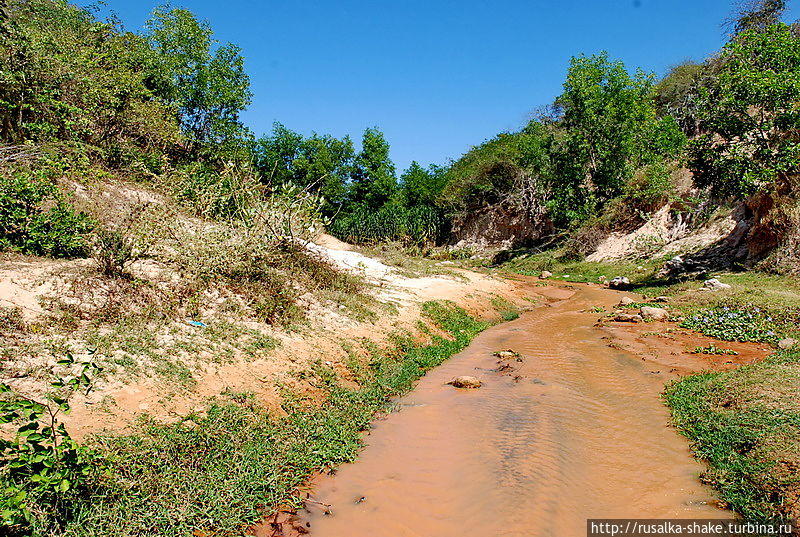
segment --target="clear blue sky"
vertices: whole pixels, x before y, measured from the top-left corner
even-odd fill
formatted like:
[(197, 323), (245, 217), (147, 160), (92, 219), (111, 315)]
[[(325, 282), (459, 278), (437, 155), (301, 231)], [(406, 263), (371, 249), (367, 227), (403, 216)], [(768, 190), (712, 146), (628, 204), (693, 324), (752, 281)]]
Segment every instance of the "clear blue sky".
[[(702, 60), (724, 44), (722, 21), (732, 13), (734, 0), (393, 0), (283, 0), (255, 1), (233, 0), (173, 0), (173, 5), (190, 9), (200, 18), (209, 21), (218, 40), (241, 45), (254, 94), (253, 103), (242, 118), (259, 135), (268, 131), (275, 120), (300, 133), (350, 134), (357, 145), (365, 127), (376, 126), (383, 130), (392, 147), (391, 154), (400, 171), (413, 161), (442, 164), (501, 131), (518, 129), (538, 106), (548, 104), (559, 94), (570, 56), (606, 50), (630, 69), (638, 67), (662, 75), (670, 66), (685, 59)], [(163, 3), (158, 0), (107, 0), (107, 6), (120, 16), (128, 30), (140, 31), (153, 6)], [(790, 2), (789, 20), (800, 18), (797, 2)]]

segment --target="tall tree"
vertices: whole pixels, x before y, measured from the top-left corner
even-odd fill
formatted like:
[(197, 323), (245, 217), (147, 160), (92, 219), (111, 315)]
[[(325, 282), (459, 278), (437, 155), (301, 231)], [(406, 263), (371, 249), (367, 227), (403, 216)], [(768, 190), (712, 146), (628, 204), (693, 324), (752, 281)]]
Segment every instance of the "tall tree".
[(280, 184), (294, 181), (294, 162), (299, 156), (303, 140), (302, 135), (289, 129), (279, 122), (274, 122), (272, 132), (269, 136), (262, 136), (255, 144), (253, 160), (263, 182)]
[(250, 104), (252, 95), (248, 76), (244, 70), (244, 61), (238, 46), (228, 44), (212, 49), (216, 44), (212, 30), (206, 22), (201, 22), (188, 10), (162, 6), (155, 9), (152, 16), (146, 23), (147, 37), (157, 56), (151, 80), (155, 93), (177, 109), (182, 128), (197, 149), (204, 146), (231, 147), (247, 133), (239, 118), (239, 114)]
[(396, 169), (389, 156), (389, 145), (381, 131), (375, 127), (366, 129), (363, 135), (361, 152), (356, 156), (353, 169), (350, 193), (351, 202), (365, 207), (372, 210), (377, 210), (393, 198), (397, 189)]
[(330, 135), (320, 135), (315, 133), (306, 138), (276, 122), (271, 135), (260, 138), (255, 144), (253, 159), (263, 181), (275, 184), (290, 183), (308, 190), (322, 195), (325, 201), (323, 210), (330, 215), (335, 213), (345, 200), (347, 193), (347, 183), (351, 173), (354, 155), (353, 143), (348, 136), (338, 139)]
[(621, 61), (610, 61), (606, 52), (592, 56), (580, 56), (572, 58), (563, 92), (556, 103), (564, 109), (562, 125), (566, 130), (562, 148), (567, 153), (560, 158), (569, 162), (565, 179), (576, 191), (582, 192), (590, 200), (590, 205), (603, 202), (620, 194), (625, 183), (636, 168), (664, 156), (674, 156), (686, 140), (672, 117), (657, 119), (652, 97), (653, 75), (638, 71), (631, 77)]
[(695, 182), (700, 186), (710, 186), (717, 194), (745, 196), (773, 188), (786, 191), (798, 188), (800, 169), (800, 114), (800, 38), (786, 24), (776, 24), (761, 30), (751, 30), (743, 33), (726, 45), (720, 59), (721, 65), (716, 84), (701, 94), (702, 126), (709, 133), (692, 141), (690, 148), (690, 166), (694, 172)]
[(403, 172), (400, 179), (400, 187), (402, 191), (402, 197), (403, 203), (409, 207), (428, 206), (435, 206), (443, 190), (446, 183), (445, 172), (445, 168), (431, 164), (427, 169), (422, 167), (417, 161), (413, 161), (408, 169)]

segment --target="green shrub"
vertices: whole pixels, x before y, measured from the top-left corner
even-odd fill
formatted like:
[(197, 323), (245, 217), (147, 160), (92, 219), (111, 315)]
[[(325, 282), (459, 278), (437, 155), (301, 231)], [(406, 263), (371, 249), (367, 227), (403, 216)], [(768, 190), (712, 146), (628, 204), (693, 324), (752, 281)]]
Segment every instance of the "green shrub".
[(675, 189), (671, 181), (672, 167), (662, 162), (656, 162), (639, 169), (631, 180), (625, 185), (623, 199), (629, 204), (633, 205), (636, 209), (646, 212), (651, 212), (669, 200)]
[(47, 179), (34, 177), (24, 172), (0, 175), (0, 249), (14, 250), (29, 254), (70, 258), (85, 255), (85, 234), (93, 228), (93, 223), (85, 214), (77, 212), (63, 197), (55, 185)]

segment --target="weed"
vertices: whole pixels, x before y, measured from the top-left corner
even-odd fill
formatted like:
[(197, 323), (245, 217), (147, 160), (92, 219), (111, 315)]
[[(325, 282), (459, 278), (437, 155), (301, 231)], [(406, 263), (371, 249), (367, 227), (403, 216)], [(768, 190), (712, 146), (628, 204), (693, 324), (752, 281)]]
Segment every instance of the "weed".
[(731, 349), (720, 348), (713, 344), (704, 347), (702, 346), (696, 346), (692, 352), (695, 354), (720, 355), (738, 355), (738, 352)]
[(733, 308), (726, 306), (714, 308), (701, 310), (684, 320), (680, 326), (698, 331), (706, 335), (729, 341), (743, 341), (776, 342), (777, 336), (775, 331), (776, 327), (771, 316), (764, 313), (759, 307), (745, 307)]

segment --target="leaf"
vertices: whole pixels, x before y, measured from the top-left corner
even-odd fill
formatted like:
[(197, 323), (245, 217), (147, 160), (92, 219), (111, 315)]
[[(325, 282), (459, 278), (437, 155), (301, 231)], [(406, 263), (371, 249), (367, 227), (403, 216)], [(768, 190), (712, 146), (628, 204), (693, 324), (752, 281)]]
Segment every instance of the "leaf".
[(58, 490), (61, 492), (65, 492), (70, 489), (70, 484), (69, 480), (66, 479), (62, 479), (58, 486)]

